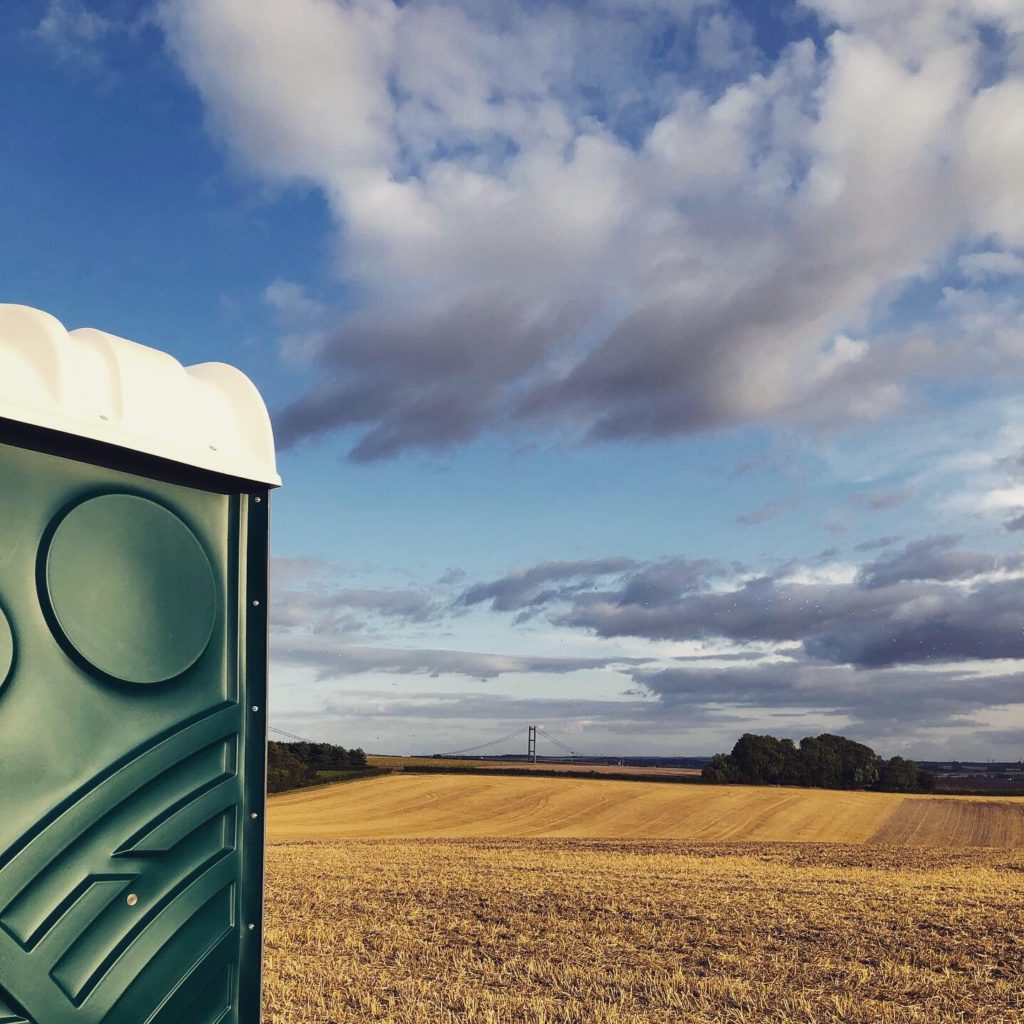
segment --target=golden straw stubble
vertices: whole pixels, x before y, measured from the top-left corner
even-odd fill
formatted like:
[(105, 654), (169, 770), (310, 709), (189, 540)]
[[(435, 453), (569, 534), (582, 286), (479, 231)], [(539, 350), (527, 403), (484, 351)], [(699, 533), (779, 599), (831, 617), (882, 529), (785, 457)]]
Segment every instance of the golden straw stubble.
[(1019, 945), (1024, 915), (1024, 854), (1020, 850), (904, 848), (894, 846), (569, 839), (398, 839), (276, 843), (269, 848), (265, 1003), (268, 1024), (867, 1024), (1020, 1024), (1024, 1019), (1024, 962)]

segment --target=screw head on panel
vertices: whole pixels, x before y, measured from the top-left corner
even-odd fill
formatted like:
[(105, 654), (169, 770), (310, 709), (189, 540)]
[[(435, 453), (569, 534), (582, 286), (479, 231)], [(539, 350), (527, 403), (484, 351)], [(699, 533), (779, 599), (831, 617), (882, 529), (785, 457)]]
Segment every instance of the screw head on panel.
[(137, 905), (138, 901), (138, 896), (134, 893), (129, 893), (126, 898), (126, 902), (128, 906), (133, 907)]
[(254, 923), (249, 923), (247, 926), (248, 931), (252, 932), (253, 931), (254, 931), (256, 927)]
[(257, 705), (252, 705), (251, 710), (253, 712), (258, 712), (259, 710), (259, 706)]
[(256, 820), (258, 818), (258, 814), (256, 812), (252, 812), (250, 816), (252, 820)]

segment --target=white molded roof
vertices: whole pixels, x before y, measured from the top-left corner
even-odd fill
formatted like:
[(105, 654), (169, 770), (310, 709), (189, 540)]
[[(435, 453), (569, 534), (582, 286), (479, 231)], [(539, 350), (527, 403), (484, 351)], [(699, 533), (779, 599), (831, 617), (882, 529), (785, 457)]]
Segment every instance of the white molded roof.
[(68, 332), (53, 315), (25, 306), (0, 303), (0, 417), (44, 427), (258, 483), (279, 486), (271, 422), (265, 405), (254, 384), (240, 370), (220, 362), (185, 367), (163, 352), (88, 327)]

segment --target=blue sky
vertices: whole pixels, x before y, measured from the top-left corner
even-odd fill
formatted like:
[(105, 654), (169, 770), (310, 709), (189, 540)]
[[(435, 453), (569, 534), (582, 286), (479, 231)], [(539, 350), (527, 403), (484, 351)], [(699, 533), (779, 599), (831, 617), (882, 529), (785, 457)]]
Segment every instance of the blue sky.
[(497, 3), (450, 0), (165, 0), (28, 0), (7, 7), (0, 29), (0, 276), (4, 298), (165, 349), (186, 363), (217, 359), (239, 364), (260, 386), (274, 415), (285, 487), (275, 498), (274, 724), (292, 732), (388, 752), (451, 750), (537, 721), (587, 751), (711, 754), (749, 728), (796, 736), (828, 729), (852, 734), (891, 754), (1016, 758), (1024, 747), (1021, 608), (1024, 595), (1024, 415), (1018, 399), (1024, 358), (1024, 15), (1012, 0), (732, 4), (715, 0), (612, 0)]

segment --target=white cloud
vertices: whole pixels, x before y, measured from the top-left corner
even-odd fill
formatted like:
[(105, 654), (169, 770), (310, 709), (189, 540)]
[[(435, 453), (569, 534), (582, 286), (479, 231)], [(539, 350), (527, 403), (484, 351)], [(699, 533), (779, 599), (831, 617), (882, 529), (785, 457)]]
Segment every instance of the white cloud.
[(263, 300), (280, 315), (288, 320), (301, 321), (315, 320), (325, 312), (324, 304), (310, 297), (302, 285), (276, 278), (264, 291)]
[(1016, 485), (1008, 487), (997, 488), (973, 497), (977, 508), (982, 511), (1002, 511), (1024, 507), (1024, 485)]
[(278, 348), (285, 363), (300, 369), (310, 366), (318, 351), (322, 340), (323, 321), (327, 312), (326, 305), (310, 296), (302, 285), (277, 278), (265, 288), (261, 299), (274, 313), (275, 319), (284, 332), (278, 339)]
[(154, 23), (153, 12), (148, 4), (127, 5), (122, 3), (113, 4), (99, 0), (47, 0), (45, 12), (32, 34), (58, 64), (73, 72), (86, 71), (102, 88), (111, 87), (120, 81), (118, 70), (120, 51)]
[(1024, 76), (1006, 80), (982, 90), (973, 100), (967, 111), (964, 136), (965, 153), (963, 186), (971, 197), (972, 226), (980, 235), (992, 235), (1010, 246), (1024, 247), (1024, 165)]
[(830, 562), (819, 566), (809, 565), (802, 565), (798, 566), (788, 573), (778, 578), (779, 583), (785, 585), (847, 585), (853, 583), (857, 576), (859, 566), (846, 562)]
[(959, 266), (971, 280), (979, 280), (991, 277), (1024, 275), (1024, 258), (1010, 252), (996, 251), (968, 253), (959, 258)]
[[(455, 444), (490, 428), (558, 428), (601, 438), (645, 438), (783, 417), (834, 423), (887, 417), (906, 403), (910, 376), (947, 367), (920, 338), (875, 338), (867, 327), (907, 281), (937, 273), (964, 239), (1024, 242), (1024, 78), (1007, 69), (994, 81), (978, 20), (1000, 27), (1009, 53), (1024, 27), (1013, 5), (906, 0), (887, 5), (824, 0), (813, 5), (834, 28), (822, 52), (807, 39), (787, 48), (771, 67), (752, 53), (743, 20), (726, 6), (608, 1), (599, 8), (553, 3), (540, 8), (443, 0), (397, 6), (388, 0), (166, 0), (161, 12), (170, 45), (207, 104), (211, 128), (249, 170), (278, 181), (312, 183), (323, 190), (338, 225), (338, 272), (357, 286), (363, 305), (312, 345), (322, 383), (283, 415), (285, 442), (338, 429), (358, 432), (356, 458), (385, 457), (410, 446)], [(656, 63), (652, 47), (672, 18), (693, 46)], [(1007, 359), (1021, 355), (1011, 336), (991, 340)]]
[(50, 0), (47, 10), (35, 31), (36, 37), (49, 47), (58, 60), (97, 69), (102, 63), (102, 42), (117, 29), (115, 23), (99, 14), (79, 0)]

